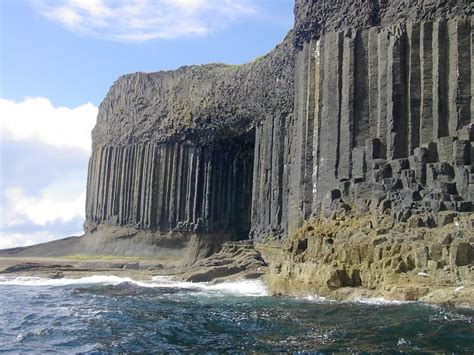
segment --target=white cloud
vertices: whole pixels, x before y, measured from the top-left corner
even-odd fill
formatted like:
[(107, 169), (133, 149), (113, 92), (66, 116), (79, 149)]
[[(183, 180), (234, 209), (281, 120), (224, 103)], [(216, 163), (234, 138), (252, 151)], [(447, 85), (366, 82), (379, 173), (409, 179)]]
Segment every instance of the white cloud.
[(82, 181), (69, 180), (54, 182), (40, 193), (39, 197), (28, 196), (21, 187), (10, 187), (4, 193), (3, 205), (0, 209), (0, 249), (32, 245), (83, 233), (82, 224), (85, 218), (84, 213), (86, 192)]
[(105, 39), (128, 41), (143, 41), (161, 38), (166, 39), (208, 34), (213, 31), (227, 27), (231, 23), (241, 18), (256, 15), (256, 10), (254, 4), (255, 0), (66, 0), (61, 2), (54, 0), (32, 0), (41, 14), (65, 27), (70, 31)]
[[(1, 154), (0, 167), (2, 171), (0, 177), (0, 249), (35, 244), (72, 235), (81, 234), (81, 224), (84, 219), (87, 166), (86, 160), (91, 151), (91, 132), (96, 120), (98, 109), (90, 103), (74, 108), (54, 107), (47, 98), (28, 98), (21, 102), (16, 102), (0, 98), (0, 142)], [(50, 169), (50, 173), (37, 170)], [(7, 172), (15, 172), (18, 176), (13, 175)]]
[(86, 193), (80, 181), (70, 180), (65, 180), (52, 183), (46, 189), (42, 190), (39, 197), (27, 196), (22, 188), (18, 187), (9, 187), (5, 192), (5, 204), (7, 208), (2, 214), (0, 221), (1, 227), (7, 227), (30, 222), (40, 226), (44, 226), (49, 223), (58, 222), (67, 222), (77, 217), (84, 218), (85, 200)]
[(59, 147), (74, 147), (79, 148), (88, 153), (91, 151), (91, 131), (95, 123), (98, 111), (97, 107), (90, 103), (74, 108), (58, 107), (54, 107), (48, 99), (44, 98), (27, 98), (22, 102), (18, 103), (10, 100), (0, 99), (0, 114), (1, 120), (0, 129), (0, 133), (4, 136), (14, 140), (38, 140), (46, 144)]

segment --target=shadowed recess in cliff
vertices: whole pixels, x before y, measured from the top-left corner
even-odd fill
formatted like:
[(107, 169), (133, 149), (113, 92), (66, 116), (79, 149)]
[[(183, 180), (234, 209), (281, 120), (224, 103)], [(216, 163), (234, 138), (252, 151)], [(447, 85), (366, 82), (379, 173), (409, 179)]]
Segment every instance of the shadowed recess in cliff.
[(231, 239), (247, 239), (250, 228), (250, 209), (254, 145), (252, 133), (242, 137), (215, 142), (211, 145), (197, 146), (186, 142), (166, 143), (145, 143), (128, 146), (104, 146), (97, 149), (90, 160), (87, 202), (87, 218), (89, 222), (110, 224), (163, 232), (172, 230), (183, 232), (227, 232), (232, 235)]

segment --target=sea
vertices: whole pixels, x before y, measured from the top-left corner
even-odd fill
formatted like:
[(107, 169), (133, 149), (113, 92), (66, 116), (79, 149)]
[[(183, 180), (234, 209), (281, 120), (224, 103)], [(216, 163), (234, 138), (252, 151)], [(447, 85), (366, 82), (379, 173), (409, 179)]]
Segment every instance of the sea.
[(264, 283), (258, 280), (230, 282), (219, 284), (179, 283), (163, 277), (156, 277), (148, 282), (139, 282), (126, 278), (99, 275), (77, 279), (46, 279), (31, 277), (0, 277), (0, 353), (115, 353), (119, 352), (216, 353), (282, 352), (287, 353), (378, 352), (400, 352), (404, 353), (427, 352), (474, 353), (474, 309), (451, 309), (414, 302), (388, 302), (381, 299), (363, 299), (352, 302), (337, 302), (318, 297), (297, 298), (283, 297), (270, 297)]

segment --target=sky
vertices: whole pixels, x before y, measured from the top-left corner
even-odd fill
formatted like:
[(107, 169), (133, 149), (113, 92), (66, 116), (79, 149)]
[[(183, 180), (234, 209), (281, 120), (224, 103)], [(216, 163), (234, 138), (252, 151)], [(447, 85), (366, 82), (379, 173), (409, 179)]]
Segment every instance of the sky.
[(281, 42), (293, 23), (293, 0), (0, 0), (0, 249), (30, 245), (83, 233), (85, 194), (88, 161), (91, 151), (90, 133), (95, 123), (99, 105), (114, 81), (121, 75), (137, 71), (148, 72), (175, 69), (183, 65), (213, 63), (242, 64), (268, 52)]

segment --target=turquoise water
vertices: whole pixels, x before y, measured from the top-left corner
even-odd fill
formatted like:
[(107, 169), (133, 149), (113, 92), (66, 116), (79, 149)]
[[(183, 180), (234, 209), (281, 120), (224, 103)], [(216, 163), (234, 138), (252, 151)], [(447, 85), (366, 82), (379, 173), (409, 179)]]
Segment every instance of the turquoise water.
[(226, 284), (215, 286), (172, 283), (164, 279), (157, 279), (149, 283), (139, 283), (114, 277), (94, 277), (77, 280), (50, 280), (30, 278), (0, 279), (0, 352), (146, 352), (157, 351), (180, 352), (249, 352), (253, 351), (314, 352), (351, 351), (374, 352), (414, 352), (425, 351), (474, 353), (474, 309), (451, 310), (415, 303), (386, 303), (376, 300), (347, 303), (334, 302), (318, 299), (299, 299), (267, 297), (264, 285), (257, 281)]

